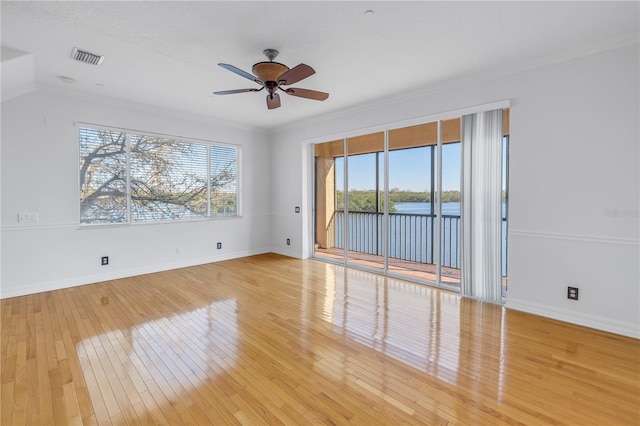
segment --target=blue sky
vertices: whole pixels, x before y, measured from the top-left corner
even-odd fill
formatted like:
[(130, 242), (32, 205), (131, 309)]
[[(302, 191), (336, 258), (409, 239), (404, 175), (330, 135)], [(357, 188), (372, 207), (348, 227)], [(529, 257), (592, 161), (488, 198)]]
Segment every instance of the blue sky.
[[(425, 148), (397, 150), (390, 152), (389, 171), (389, 189), (397, 188), (414, 191), (430, 191), (430, 146)], [(349, 188), (358, 190), (375, 189), (375, 154), (370, 154), (349, 156)], [(460, 190), (460, 144), (448, 144), (444, 146), (442, 160), (443, 177), (442, 186), (443, 190)], [(343, 185), (342, 161), (338, 161), (337, 178), (336, 183), (339, 187)], [(381, 167), (380, 172), (382, 180), (383, 165), (382, 153), (380, 157)]]

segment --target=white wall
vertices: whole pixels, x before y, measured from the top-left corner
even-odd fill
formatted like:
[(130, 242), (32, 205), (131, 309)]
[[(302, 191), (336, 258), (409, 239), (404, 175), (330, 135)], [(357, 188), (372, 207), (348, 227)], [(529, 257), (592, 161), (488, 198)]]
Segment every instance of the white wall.
[[(2, 102), (2, 211), (1, 236), (2, 272), (1, 297), (7, 297), (151, 272), (271, 251), (270, 222), (271, 213), (270, 184), (270, 148), (265, 134), (220, 125), (177, 118), (131, 106), (109, 103), (105, 98), (102, 103), (41, 91), (37, 91)], [(180, 223), (79, 229), (77, 121), (241, 145), (242, 153), (243, 218)], [(18, 223), (18, 212), (38, 213), (38, 223)], [(101, 267), (100, 257), (109, 255), (110, 265)], [(222, 251), (215, 248), (218, 241), (223, 243)]]
[[(631, 336), (640, 337), (639, 208), (640, 181), (639, 170), (639, 48), (636, 44), (482, 82), (471, 83), (459, 88), (433, 92), (399, 102), (391, 102), (284, 130), (274, 136), (272, 158), (274, 205), (286, 208), (273, 217), (274, 245), (280, 251), (279, 241), (286, 235), (296, 242), (311, 239), (308, 228), (301, 219), (288, 216), (290, 206), (301, 204), (308, 210), (311, 205), (308, 154), (303, 141), (422, 116), (428, 116), (507, 99), (511, 101), (510, 176), (509, 286), (507, 307), (526, 311)], [(580, 287), (580, 301), (571, 301), (566, 298), (567, 285)], [(295, 246), (299, 258), (308, 256), (308, 245)]]
[[(308, 226), (311, 213), (311, 187), (308, 148), (302, 141), (410, 119), (507, 99), (511, 101), (509, 288), (507, 307), (523, 310), (640, 338), (639, 210), (639, 65), (638, 44), (512, 75), (362, 108), (344, 114), (297, 125), (269, 137), (254, 131), (164, 115), (132, 106), (102, 103), (40, 91), (24, 94), (2, 102), (1, 297), (7, 297), (270, 251), (306, 258), (312, 241)], [(79, 229), (76, 121), (240, 144), (243, 151), (243, 218), (229, 220), (103, 228)], [(38, 224), (17, 223), (19, 211), (38, 212)], [(566, 285), (580, 287), (580, 301), (566, 300)], [(110, 256), (110, 266), (99, 266), (102, 255)], [(223, 241), (223, 251), (215, 250), (216, 241)], [(299, 215), (294, 212), (295, 205), (303, 209)]]

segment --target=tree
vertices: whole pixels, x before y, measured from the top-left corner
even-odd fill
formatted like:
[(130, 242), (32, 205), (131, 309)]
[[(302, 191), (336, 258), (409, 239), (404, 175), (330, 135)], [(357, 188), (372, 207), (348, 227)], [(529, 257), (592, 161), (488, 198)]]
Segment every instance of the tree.
[[(356, 212), (376, 212), (376, 190), (351, 190), (349, 193), (349, 211)], [(336, 191), (336, 201), (337, 209), (340, 210), (344, 208), (344, 193), (341, 191)], [(382, 193), (380, 193), (378, 203), (378, 212), (384, 212), (384, 198)], [(395, 212), (396, 210), (392, 201), (390, 199), (389, 206), (389, 212)]]

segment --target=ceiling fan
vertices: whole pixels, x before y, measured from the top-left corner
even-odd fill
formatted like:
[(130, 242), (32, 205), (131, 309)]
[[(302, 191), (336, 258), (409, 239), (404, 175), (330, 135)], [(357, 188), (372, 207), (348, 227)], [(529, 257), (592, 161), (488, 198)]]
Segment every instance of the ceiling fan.
[(221, 63), (217, 65), (257, 83), (262, 87), (258, 88), (240, 89), (212, 92), (216, 95), (223, 95), (250, 92), (257, 92), (265, 89), (268, 93), (266, 99), (268, 109), (273, 109), (281, 106), (279, 94), (277, 93), (278, 89), (290, 95), (315, 100), (323, 101), (327, 99), (330, 94), (323, 92), (300, 88), (284, 87), (295, 83), (315, 74), (315, 70), (311, 67), (305, 64), (300, 64), (290, 69), (286, 65), (273, 61), (279, 53), (276, 49), (265, 49), (263, 52), (269, 61), (259, 62), (253, 65), (252, 70), (253, 74), (244, 71), (232, 65)]

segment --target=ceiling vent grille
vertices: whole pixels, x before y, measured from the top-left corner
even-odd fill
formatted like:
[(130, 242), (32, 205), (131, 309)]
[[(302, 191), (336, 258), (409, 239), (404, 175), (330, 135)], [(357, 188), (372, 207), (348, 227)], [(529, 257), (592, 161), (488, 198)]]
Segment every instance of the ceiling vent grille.
[(83, 50), (74, 47), (72, 53), (71, 58), (78, 61), (94, 66), (98, 65), (104, 60), (104, 56), (96, 54)]

